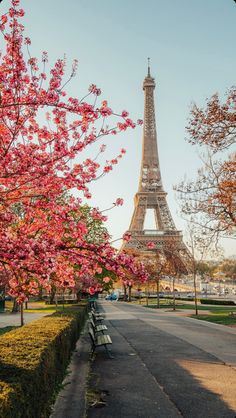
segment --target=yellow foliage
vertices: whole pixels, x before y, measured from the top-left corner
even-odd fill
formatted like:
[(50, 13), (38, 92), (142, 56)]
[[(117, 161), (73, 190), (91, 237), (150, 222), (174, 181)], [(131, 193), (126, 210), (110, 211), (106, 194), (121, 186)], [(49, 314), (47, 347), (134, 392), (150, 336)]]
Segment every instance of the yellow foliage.
[(50, 407), (50, 403), (56, 387), (62, 379), (73, 348), (78, 337), (84, 321), (85, 315), (86, 307), (81, 307), (65, 313), (56, 313), (33, 322), (21, 328), (8, 332), (0, 337), (0, 418), (43, 418), (49, 415)]

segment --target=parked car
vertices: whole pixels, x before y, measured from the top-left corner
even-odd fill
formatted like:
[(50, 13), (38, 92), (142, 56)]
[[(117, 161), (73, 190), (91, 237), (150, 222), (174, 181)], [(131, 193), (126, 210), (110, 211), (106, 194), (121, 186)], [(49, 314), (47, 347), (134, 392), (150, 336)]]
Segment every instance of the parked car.
[(107, 295), (105, 298), (105, 300), (108, 300), (112, 301), (113, 300), (117, 300), (118, 299), (118, 295), (116, 294), (109, 294), (111, 295)]

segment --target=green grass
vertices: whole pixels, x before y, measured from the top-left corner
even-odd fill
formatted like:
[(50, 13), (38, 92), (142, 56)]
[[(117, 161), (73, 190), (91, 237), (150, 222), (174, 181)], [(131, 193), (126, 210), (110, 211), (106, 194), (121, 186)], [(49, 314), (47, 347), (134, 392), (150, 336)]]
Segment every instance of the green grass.
[[(224, 325), (236, 325), (236, 316), (230, 316), (230, 312), (236, 311), (232, 306), (228, 307), (215, 305), (204, 305), (198, 304), (198, 312), (205, 311), (209, 311), (208, 316), (207, 314), (191, 315), (192, 318), (211, 322)], [(196, 305), (192, 304), (180, 304), (178, 301), (176, 304), (176, 310), (194, 310)], [(163, 298), (160, 302), (160, 308), (173, 308), (173, 303), (166, 304), (166, 302)], [(149, 305), (143, 305), (146, 307), (153, 309), (157, 309), (156, 301), (152, 301)]]
[(7, 327), (0, 328), (0, 336), (14, 329), (19, 328), (16, 326), (5, 326)]
[(40, 303), (39, 306), (32, 308), (30, 308), (30, 302), (29, 304), (29, 308), (24, 310), (26, 311), (24, 312), (35, 313), (49, 313), (57, 311), (62, 311), (69, 308), (76, 306), (78, 305), (74, 304), (66, 304), (65, 303), (64, 308), (62, 304), (56, 306), (55, 304), (49, 305), (45, 305), (45, 303)]
[(195, 316), (197, 315), (191, 315), (191, 317), (195, 319), (202, 320), (219, 324), (226, 325), (236, 325), (236, 317), (234, 316), (230, 316), (227, 314), (220, 314), (218, 315), (201, 315)]
[[(58, 303), (57, 307), (55, 304), (50, 305), (46, 305), (44, 301), (35, 301), (33, 302), (29, 301), (28, 304), (28, 309), (24, 309), (25, 312), (34, 313), (52, 313), (56, 311), (62, 311), (63, 309), (63, 305)], [(13, 306), (13, 302), (11, 301), (6, 301), (5, 304), (6, 311), (11, 312)], [(64, 305), (65, 309), (77, 305), (75, 304), (69, 304), (65, 303)]]
[[(203, 310), (205, 311), (209, 311), (213, 313), (223, 313), (227, 314), (235, 309), (234, 308), (233, 306), (225, 307), (227, 306), (213, 305), (202, 305), (198, 302), (198, 309), (199, 311)], [(195, 310), (195, 305), (194, 303), (190, 304), (179, 303), (177, 300), (175, 305), (177, 309)], [(165, 299), (161, 299), (163, 300), (160, 300), (160, 308), (168, 308), (173, 307), (173, 302), (168, 303), (167, 304)], [(154, 301), (149, 301), (149, 305), (142, 305), (149, 308), (156, 309), (157, 307), (156, 300)]]

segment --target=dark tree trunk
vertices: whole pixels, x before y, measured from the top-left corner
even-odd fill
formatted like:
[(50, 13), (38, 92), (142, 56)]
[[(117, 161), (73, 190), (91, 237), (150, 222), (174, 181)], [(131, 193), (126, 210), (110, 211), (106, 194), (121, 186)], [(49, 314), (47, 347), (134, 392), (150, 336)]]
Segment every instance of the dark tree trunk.
[(173, 311), (177, 310), (176, 309), (176, 305), (175, 292), (175, 277), (173, 277)]
[(131, 292), (132, 286), (128, 286), (128, 302), (131, 302)]
[(156, 283), (157, 297), (157, 308), (160, 308), (160, 300), (159, 291), (160, 293), (159, 279), (158, 279)]
[(43, 300), (43, 289), (41, 285), (39, 288), (38, 300), (39, 298), (40, 301)]
[(50, 296), (49, 303), (51, 304), (55, 303), (56, 288), (53, 286), (52, 285)]
[(197, 317), (198, 313), (198, 308), (197, 293), (196, 278), (196, 268), (194, 264), (193, 280), (194, 286), (194, 296), (195, 310), (195, 314)]
[(21, 322), (21, 326), (25, 325), (24, 324), (24, 306), (22, 302), (20, 305), (20, 312)]
[(127, 301), (127, 288), (124, 284), (124, 301)]
[(12, 313), (16, 313), (19, 312), (19, 306), (16, 301), (16, 299), (14, 299), (13, 302)]

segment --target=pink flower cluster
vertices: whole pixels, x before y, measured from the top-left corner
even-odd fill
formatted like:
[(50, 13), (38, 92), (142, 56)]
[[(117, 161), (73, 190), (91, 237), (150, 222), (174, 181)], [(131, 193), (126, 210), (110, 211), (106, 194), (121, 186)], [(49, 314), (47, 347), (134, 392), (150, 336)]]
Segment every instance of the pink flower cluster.
[[(107, 218), (96, 208), (90, 208), (82, 203), (82, 198), (91, 198), (90, 183), (111, 170), (125, 154), (125, 150), (121, 149), (120, 154), (105, 163), (104, 167), (96, 162), (94, 158), (83, 157), (83, 152), (93, 143), (102, 137), (136, 126), (124, 110), (121, 115), (116, 115), (108, 105), (107, 101), (97, 103), (101, 90), (93, 83), (89, 88), (89, 93), (97, 97), (88, 96), (92, 103), (73, 97), (67, 97), (65, 71), (66, 64), (65, 59), (58, 59), (50, 71), (46, 68), (48, 61), (47, 51), (42, 53), (42, 62), (30, 54), (28, 60), (24, 59), (23, 48), (29, 49), (31, 42), (29, 38), (24, 36), (24, 28), (20, 21), (25, 12), (20, 8), (20, 0), (13, 0), (9, 12), (1, 17), (0, 26), (5, 44), (5, 51), (0, 57), (0, 77), (1, 91), (0, 114), (0, 174), (0, 283), (7, 287), (8, 292), (21, 303), (32, 295), (36, 295), (42, 287), (49, 292), (52, 286), (62, 290), (84, 288), (93, 294), (102, 289), (102, 285), (95, 278), (102, 267), (114, 273), (119, 277), (123, 277), (125, 269), (145, 279), (145, 274), (141, 267), (140, 273), (132, 259), (120, 253), (109, 244), (110, 237), (103, 223)], [(74, 61), (69, 79), (75, 76), (78, 62)], [(113, 206), (121, 206), (124, 199), (118, 198)], [(72, 195), (76, 188), (79, 198)], [(45, 115), (45, 122), (41, 123), (43, 111)], [(117, 118), (114, 123), (110, 126), (110, 119)], [(105, 146), (101, 145), (100, 152), (105, 152)], [(110, 277), (106, 275), (103, 284)]]
[(146, 246), (147, 246), (148, 249), (154, 249), (156, 245), (155, 244), (154, 242), (148, 242)]

